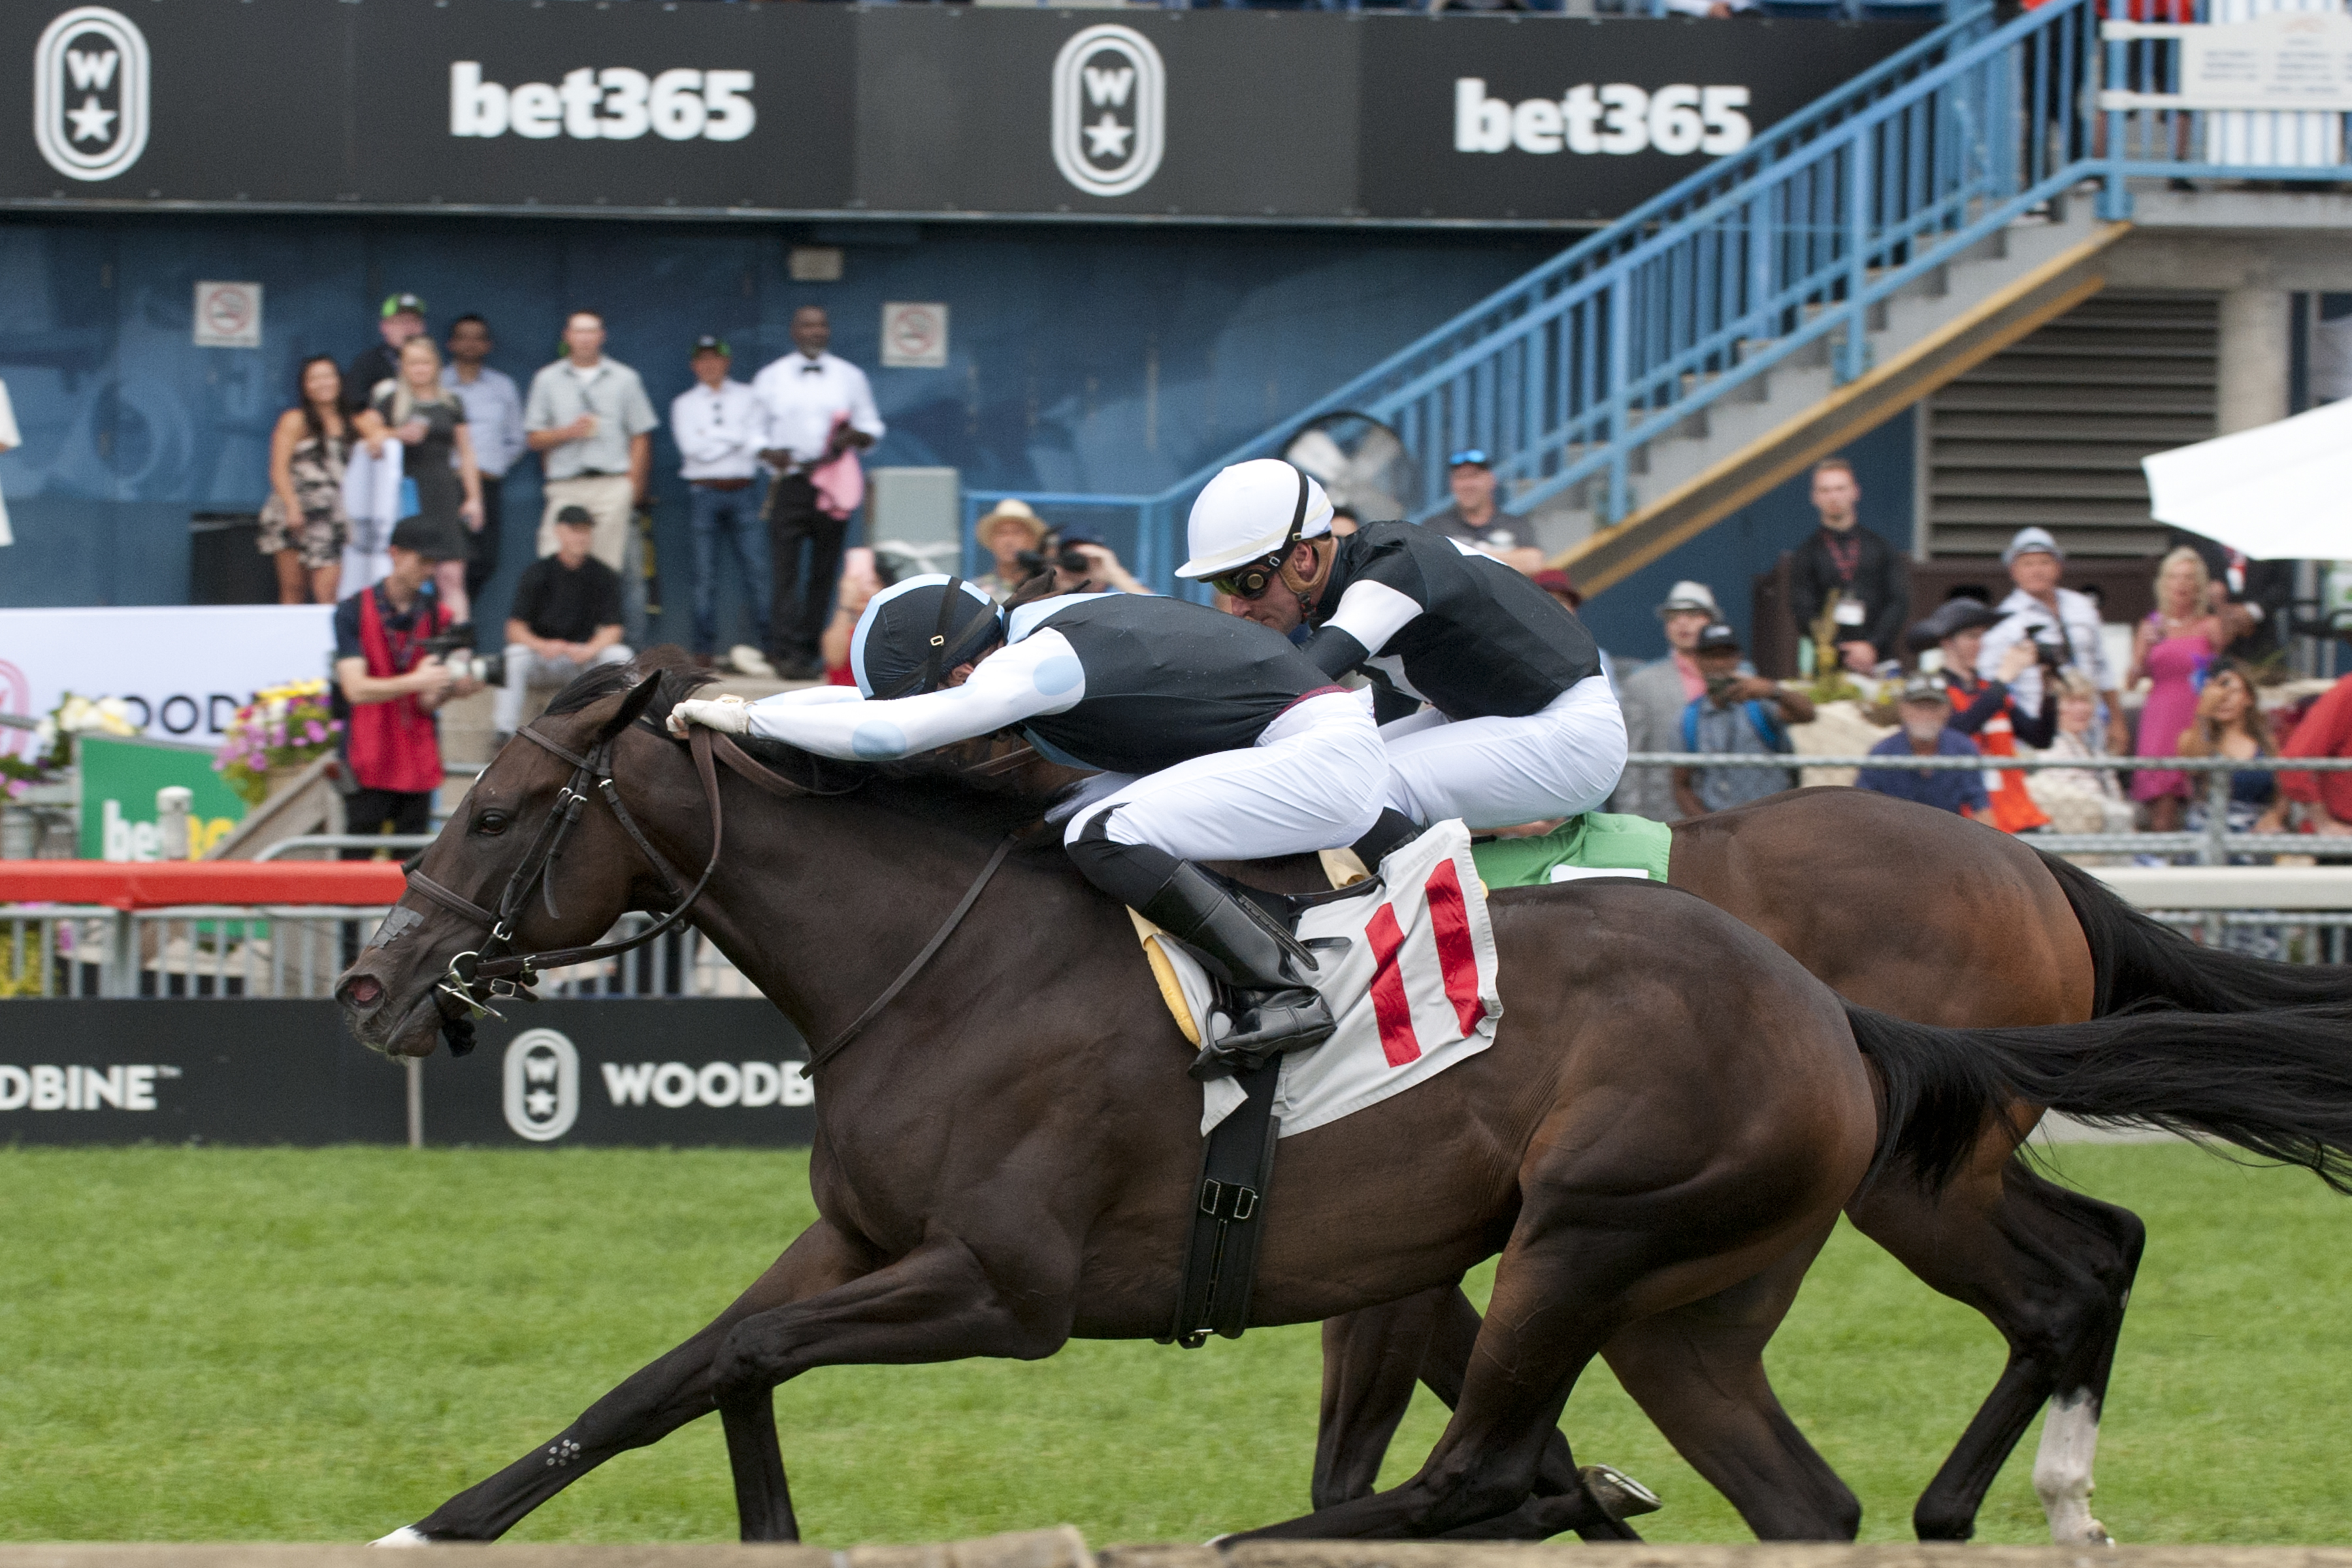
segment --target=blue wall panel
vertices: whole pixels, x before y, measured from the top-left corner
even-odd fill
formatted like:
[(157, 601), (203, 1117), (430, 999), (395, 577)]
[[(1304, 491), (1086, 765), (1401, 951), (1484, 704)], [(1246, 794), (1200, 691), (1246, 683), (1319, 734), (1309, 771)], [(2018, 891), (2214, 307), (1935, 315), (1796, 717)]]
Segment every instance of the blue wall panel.
[[(495, 363), (522, 382), (553, 354), (563, 313), (577, 303), (608, 315), (612, 353), (641, 370), (659, 407), (689, 382), (684, 350), (703, 331), (730, 336), (743, 376), (787, 349), (790, 314), (804, 302), (833, 311), (836, 350), (868, 369), (891, 434), (872, 458), (879, 465), (952, 465), (975, 487), (1136, 491), (1159, 489), (1270, 425), (1550, 254), (1552, 242), (1512, 236), (878, 225), (809, 228), (489, 220), (141, 218), (0, 224), (0, 362), (26, 439), (0, 466), (18, 543), (0, 555), (0, 605), (180, 603), (186, 592), (188, 511), (256, 509), (266, 494), (267, 436), (302, 357), (324, 351), (345, 362), (373, 340), (373, 302), (399, 289), (431, 301), (436, 338), (460, 311), (488, 316), (499, 340)], [(259, 280), (265, 287), (265, 345), (258, 351), (193, 347), (189, 317), (197, 279)], [(881, 369), (876, 362), (882, 304), (890, 300), (945, 301), (951, 309), (951, 363), (940, 370)], [(656, 444), (669, 637), (684, 633), (686, 537), (675, 447)], [(534, 465), (527, 458), (507, 485), (507, 563), (482, 612), (501, 616), (508, 586), (530, 555), (538, 504)], [(812, 241), (845, 247), (843, 281), (796, 285), (786, 275), (789, 247)]]

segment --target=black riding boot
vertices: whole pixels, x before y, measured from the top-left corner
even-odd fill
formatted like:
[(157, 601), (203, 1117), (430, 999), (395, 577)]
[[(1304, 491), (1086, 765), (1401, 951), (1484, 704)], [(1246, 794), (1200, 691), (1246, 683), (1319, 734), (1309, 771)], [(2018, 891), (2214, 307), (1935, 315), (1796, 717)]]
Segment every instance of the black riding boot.
[(1139, 913), (1192, 949), (1220, 985), (1230, 1015), (1231, 1030), (1204, 1046), (1189, 1074), (1203, 1082), (1259, 1067), (1275, 1056), (1319, 1044), (1333, 1033), (1337, 1023), (1312, 983), (1318, 964), (1312, 953), (1252, 902), (1229, 893), (1196, 864), (1179, 862), (1174, 872), (1152, 897), (1135, 906)]

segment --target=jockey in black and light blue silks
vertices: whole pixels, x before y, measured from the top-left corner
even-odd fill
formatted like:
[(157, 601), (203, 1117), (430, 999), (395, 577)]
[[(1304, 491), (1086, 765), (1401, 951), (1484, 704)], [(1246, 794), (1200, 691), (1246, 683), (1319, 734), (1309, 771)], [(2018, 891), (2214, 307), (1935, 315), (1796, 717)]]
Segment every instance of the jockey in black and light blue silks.
[[(1601, 807), (1616, 785), (1628, 752), (1623, 719), (1591, 635), (1572, 613), (1521, 573), (1470, 545), (1408, 522), (1371, 522), (1348, 537), (1330, 534), (1331, 508), (1319, 485), (1289, 462), (1260, 458), (1223, 469), (1197, 499), (1187, 524), (1191, 556), (1177, 575), (1207, 582), (1234, 598), (1234, 613), (1281, 633), (1310, 628), (1303, 651), (1330, 679), (1359, 669), (1371, 680), (1390, 768), (1385, 804), (1413, 825), (1457, 817), (1475, 830), (1576, 815)], [(1383, 846), (1401, 838), (1406, 824), (1391, 819)]]
[(1083, 788), (1065, 835), (1072, 858), (1092, 883), (1192, 947), (1228, 992), (1230, 1030), (1205, 1046), (1192, 1074), (1217, 1078), (1327, 1038), (1335, 1024), (1311, 984), (1317, 960), (1272, 921), (1192, 862), (1289, 855), (1353, 845), (1379, 820), (1387, 762), (1369, 711), (1280, 636), (1189, 602), (1145, 595), (1085, 594), (1041, 599), (1003, 614), (975, 584), (933, 574), (898, 584), (871, 600), (854, 634), (850, 659), (859, 688), (810, 687), (747, 705), (735, 699), (680, 701), (671, 720), (774, 740), (829, 757), (882, 762), (1017, 726), (1051, 760), (1105, 771)]

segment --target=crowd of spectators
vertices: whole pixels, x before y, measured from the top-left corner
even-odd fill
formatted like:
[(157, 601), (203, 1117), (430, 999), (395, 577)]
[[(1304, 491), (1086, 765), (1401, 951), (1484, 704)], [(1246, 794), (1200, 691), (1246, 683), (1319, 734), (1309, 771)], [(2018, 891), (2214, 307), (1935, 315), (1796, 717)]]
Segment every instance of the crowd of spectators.
[[(2127, 669), (2111, 670), (2096, 600), (2063, 585), (2064, 551), (2045, 529), (2021, 528), (2000, 556), (2011, 588), (1996, 605), (1965, 590), (1914, 620), (1901, 555), (1860, 521), (1863, 494), (1850, 462), (1829, 458), (1810, 477), (1820, 525), (1790, 559), (1790, 609), (1819, 665), (1801, 684), (1759, 676), (1710, 586), (1683, 580), (1656, 608), (1666, 649), (1647, 664), (1612, 659), (1633, 752), (1791, 761), (1629, 768), (1610, 808), (1670, 821), (1733, 808), (1797, 784), (1794, 729), (1813, 724), (1842, 680), (1878, 737), (1854, 783), (2021, 833), (2199, 829), (2206, 821), (2205, 774), (2147, 768), (2121, 782), (2108, 757), (2352, 755), (2352, 678), (2277, 728), (2263, 708), (2263, 679), (2241, 654), (2271, 611), (2251, 563), (2217, 551), (2175, 548), (2157, 565), (2154, 611), (2134, 631)], [(526, 686), (626, 657), (644, 634), (640, 539), (657, 416), (635, 370), (604, 354), (604, 323), (590, 310), (567, 318), (563, 356), (532, 376), (527, 395), (486, 362), (495, 341), (479, 315), (452, 323), (446, 365), (426, 331), (425, 301), (402, 293), (384, 301), (375, 342), (343, 372), (323, 355), (306, 362), (274, 436), (264, 548), (276, 555), (285, 599), (336, 599), (351, 557), (342, 468), (361, 452), (396, 453), (406, 484), (400, 521), (373, 580), (338, 604), (338, 674), (346, 704), (387, 710), (352, 728), (382, 755), (358, 768), (367, 807), (398, 827), (415, 814), (405, 784), (429, 770), (401, 748), (431, 731), (430, 710), (484, 673), (451, 668), (426, 642), (464, 626), (469, 599), (494, 571), (500, 484), (525, 450), (538, 454), (546, 475), (539, 553), (513, 598), (494, 723), (501, 737), (518, 727)], [(696, 380), (668, 409), (690, 498), (693, 654), (716, 665), (718, 583), (729, 574), (745, 589), (761, 639), (725, 655), (740, 673), (844, 682), (856, 615), (903, 571), (927, 568), (886, 548), (844, 549), (864, 488), (857, 455), (885, 432), (864, 372), (830, 353), (829, 321), (813, 306), (792, 320), (793, 351), (740, 382), (727, 342), (705, 335), (686, 354)], [(1148, 592), (1101, 539), (1006, 499), (977, 521), (973, 540), (988, 564), (974, 582), (1003, 602), (1027, 590)], [(1571, 611), (1582, 597), (1499, 503), (1489, 454), (1473, 447), (1448, 455), (1449, 507), (1424, 524), (1528, 573)], [(2352, 835), (2352, 778), (2243, 768), (2230, 775), (2230, 828)], [(2063, 769), (1904, 767), (1903, 758), (2042, 757), (2081, 763)]]
[[(518, 728), (528, 688), (625, 658), (645, 637), (653, 432), (661, 425), (638, 371), (605, 353), (605, 321), (591, 309), (566, 317), (561, 356), (531, 375), (527, 391), (486, 362), (496, 347), (489, 321), (470, 312), (451, 322), (445, 356), (429, 331), (426, 301), (404, 291), (383, 301), (373, 341), (344, 368), (320, 354), (299, 367), (295, 403), (276, 423), (259, 545), (275, 562), (281, 602), (335, 604), (337, 698), (348, 716), (347, 771), (360, 789), (346, 813), (353, 832), (413, 831), (442, 772), (434, 710), (487, 681), (499, 686), (492, 723), (501, 739)], [(733, 378), (730, 345), (708, 334), (684, 348), (696, 382), (669, 409), (689, 499), (692, 649), (700, 665), (717, 666), (719, 584), (730, 575), (749, 600), (756, 640), (729, 649), (727, 663), (740, 673), (812, 679), (824, 671), (819, 640), (835, 605), (843, 544), (865, 494), (858, 453), (885, 434), (864, 372), (830, 353), (826, 312), (805, 306), (791, 321), (792, 348), (747, 384)], [(471, 604), (498, 568), (503, 482), (526, 453), (537, 455), (544, 480), (536, 559), (518, 582), (499, 658), (477, 664)]]
[[(1657, 607), (1666, 650), (1646, 665), (1621, 660), (1614, 669), (1633, 752), (1763, 755), (1790, 752), (1790, 728), (1813, 722), (1821, 692), (1853, 677), (1845, 694), (1855, 719), (1881, 731), (1854, 784), (1973, 817), (2011, 833), (2115, 834), (2205, 831), (2212, 799), (2210, 772), (2100, 765), (2114, 757), (2352, 757), (2352, 676), (2315, 698), (2281, 700), (2283, 572), (2208, 544), (2180, 543), (2156, 562), (2151, 588), (2156, 608), (2132, 630), (2128, 665), (2114, 669), (2095, 596), (2064, 586), (2065, 551), (2046, 529), (2021, 528), (2000, 556), (2011, 589), (1995, 604), (1979, 590), (1958, 590), (1916, 621), (1909, 619), (1900, 557), (1856, 520), (1860, 493), (1849, 464), (1832, 458), (1813, 470), (1811, 495), (1822, 523), (1790, 561), (1793, 618), (1822, 656), (1806, 679), (1779, 683), (1756, 678), (1709, 585), (1683, 580)], [(2352, 777), (2250, 766), (2227, 773), (2227, 831), (2352, 836)], [(1610, 808), (1671, 821), (1729, 808), (1793, 784), (1789, 767), (1630, 767)], [(1987, 768), (1902, 767), (1904, 758), (1988, 758)], [(1998, 766), (2000, 758), (2074, 761), (2082, 766), (2030, 770)]]

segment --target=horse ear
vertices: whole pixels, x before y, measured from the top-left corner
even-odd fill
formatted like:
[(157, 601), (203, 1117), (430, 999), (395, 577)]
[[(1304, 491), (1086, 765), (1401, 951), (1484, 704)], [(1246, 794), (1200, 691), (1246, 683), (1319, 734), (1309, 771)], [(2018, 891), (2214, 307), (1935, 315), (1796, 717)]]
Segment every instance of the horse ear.
[(609, 741), (636, 721), (657, 694), (661, 684), (661, 674), (657, 671), (647, 675), (628, 690), (614, 715), (604, 724), (597, 735), (598, 742)]

